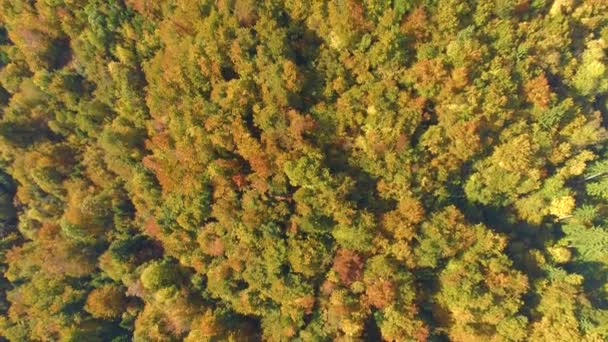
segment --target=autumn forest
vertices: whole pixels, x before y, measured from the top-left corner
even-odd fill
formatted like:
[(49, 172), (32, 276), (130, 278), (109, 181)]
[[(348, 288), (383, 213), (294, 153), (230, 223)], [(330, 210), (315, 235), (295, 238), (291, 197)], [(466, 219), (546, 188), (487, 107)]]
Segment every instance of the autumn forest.
[(144, 342), (151, 341), (264, 341), (599, 342), (608, 340), (608, 0), (0, 0), (0, 341)]

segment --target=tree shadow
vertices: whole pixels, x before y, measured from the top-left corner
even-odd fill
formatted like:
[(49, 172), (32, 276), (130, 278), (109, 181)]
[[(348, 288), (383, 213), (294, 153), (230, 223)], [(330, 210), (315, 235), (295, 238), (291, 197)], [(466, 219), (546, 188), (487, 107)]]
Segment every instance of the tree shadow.
[(594, 307), (601, 309), (608, 309), (608, 294), (604, 286), (608, 281), (608, 267), (605, 263), (597, 262), (575, 261), (563, 267), (569, 272), (580, 274), (584, 277), (583, 289), (589, 300), (590, 300)]

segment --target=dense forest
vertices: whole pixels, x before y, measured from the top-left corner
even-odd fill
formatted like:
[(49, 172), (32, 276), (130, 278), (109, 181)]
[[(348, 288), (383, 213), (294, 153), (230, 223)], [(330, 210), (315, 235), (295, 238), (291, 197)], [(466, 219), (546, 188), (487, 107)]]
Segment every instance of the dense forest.
[(608, 0), (0, 0), (0, 340), (15, 341), (480, 341), (608, 342)]

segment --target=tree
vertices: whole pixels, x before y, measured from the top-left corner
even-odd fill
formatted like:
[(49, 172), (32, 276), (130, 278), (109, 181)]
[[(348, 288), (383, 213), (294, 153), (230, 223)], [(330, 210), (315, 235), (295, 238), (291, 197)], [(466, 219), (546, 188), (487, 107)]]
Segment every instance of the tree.
[(120, 316), (126, 305), (126, 298), (123, 291), (119, 287), (112, 285), (108, 285), (98, 288), (97, 288), (90, 292), (87, 298), (85, 308), (94, 317), (104, 319), (116, 319)]
[(512, 203), (521, 195), (528, 193), (539, 188), (542, 173), (540, 168), (535, 166), (539, 161), (535, 155), (538, 149), (526, 134), (512, 139), (498, 146), (490, 157), (476, 165), (477, 172), (472, 175), (467, 182), (465, 188), (468, 198), (486, 204), (494, 204), (503, 205)]
[(160, 261), (155, 261), (147, 265), (143, 270), (141, 274), (141, 281), (144, 288), (154, 291), (156, 291), (178, 285), (181, 281), (181, 276), (179, 270), (173, 262), (169, 259), (165, 259)]
[(448, 311), (450, 318), (449, 336), (456, 341), (466, 341), (472, 339), (485, 339), (502, 338), (518, 341), (525, 341), (527, 320), (525, 316), (518, 314), (523, 303), (522, 296), (528, 291), (528, 283), (525, 275), (511, 268), (512, 263), (502, 251), (506, 244), (506, 239), (488, 230), (482, 226), (477, 226), (476, 231), (476, 243), (468, 248), (458, 257), (450, 260), (439, 276), (439, 280), (441, 289), (437, 296), (439, 303)]

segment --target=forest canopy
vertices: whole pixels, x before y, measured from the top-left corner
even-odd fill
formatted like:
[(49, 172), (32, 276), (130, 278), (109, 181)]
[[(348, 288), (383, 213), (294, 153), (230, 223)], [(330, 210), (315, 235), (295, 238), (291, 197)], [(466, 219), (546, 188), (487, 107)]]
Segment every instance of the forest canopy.
[(599, 0), (0, 0), (0, 340), (15, 341), (463, 341), (608, 341), (608, 1)]

